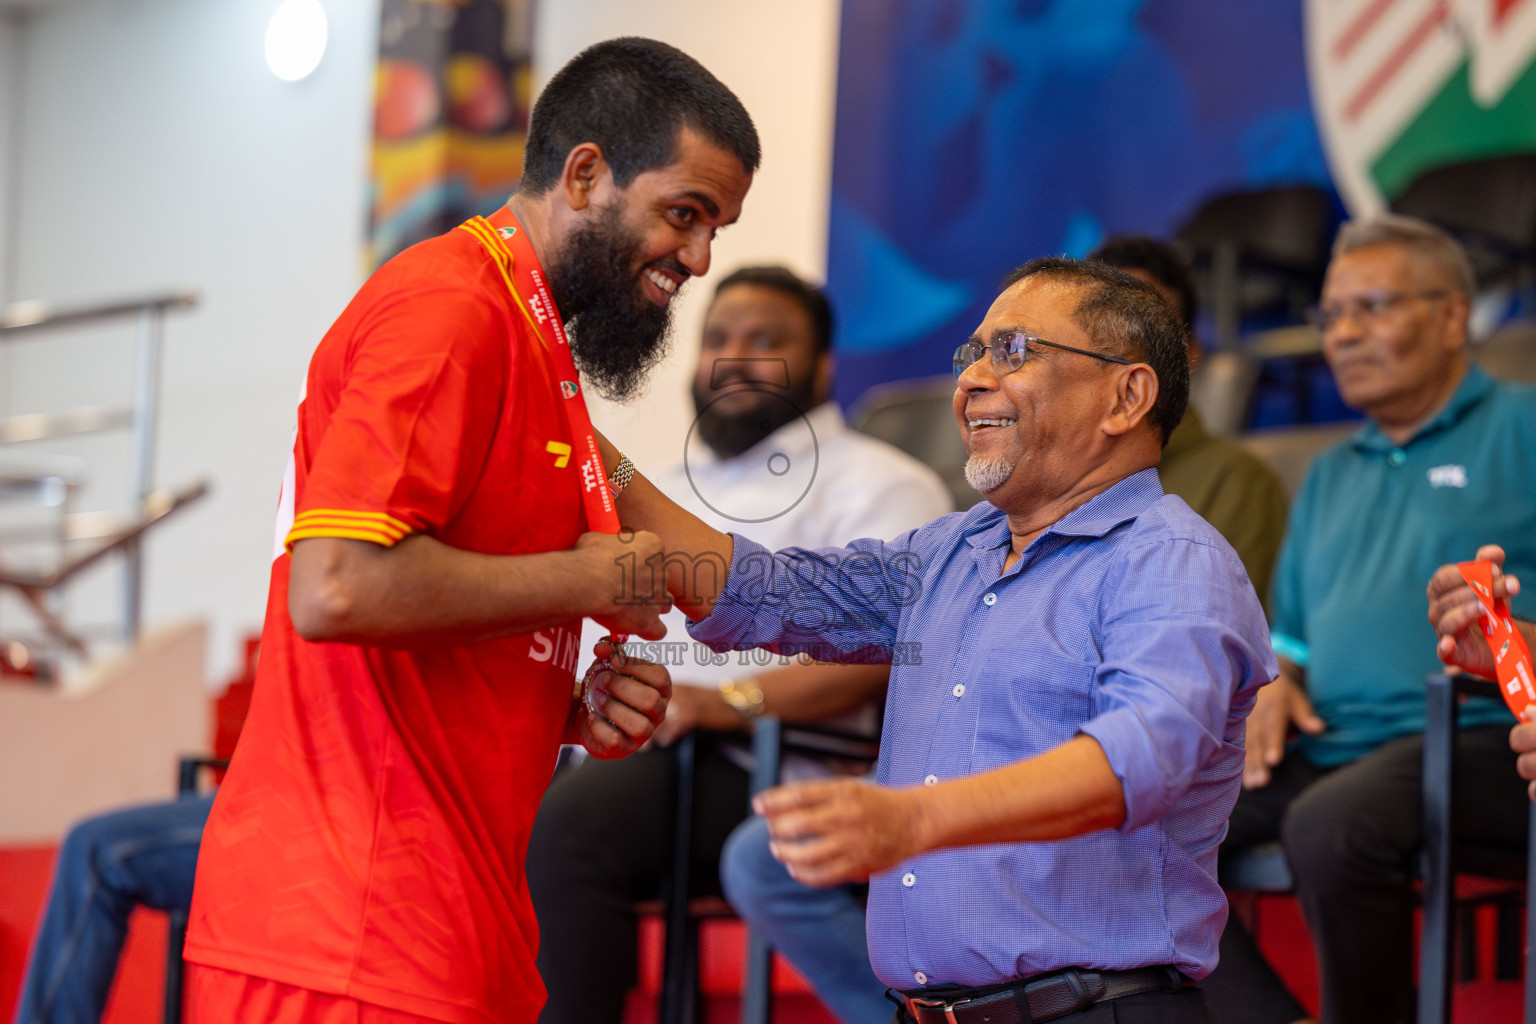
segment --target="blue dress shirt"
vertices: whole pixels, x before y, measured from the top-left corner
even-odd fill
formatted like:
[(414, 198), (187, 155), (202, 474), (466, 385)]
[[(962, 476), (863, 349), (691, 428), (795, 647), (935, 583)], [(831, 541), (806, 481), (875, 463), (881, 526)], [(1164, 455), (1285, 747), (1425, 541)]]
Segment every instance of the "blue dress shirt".
[(1170, 963), (1199, 978), (1212, 970), (1228, 907), (1216, 880), (1216, 852), (1239, 789), (1246, 716), (1257, 692), (1277, 671), (1261, 606), (1238, 558), (1227, 543), (1180, 499), (1165, 494), (1150, 468), (1117, 483), (1046, 529), (1004, 573), (1011, 538), (1004, 514), (986, 502), (887, 541), (863, 540), (842, 549), (790, 549), (774, 554), (738, 536), (726, 586), (712, 614), (689, 627), (694, 637), (718, 650), (765, 647), (785, 654), (805, 649), (822, 658), (889, 651), (893, 662), (877, 780), (887, 787), (913, 787), (986, 771), (1039, 755), (1083, 733), (1099, 741), (1123, 786), (1128, 815), (1123, 826), (1055, 842), (1006, 843), (938, 850), (915, 857), (871, 878), (867, 925), (872, 965), (885, 983), (902, 991), (948, 983), (982, 987), (1072, 965), (1109, 970)]

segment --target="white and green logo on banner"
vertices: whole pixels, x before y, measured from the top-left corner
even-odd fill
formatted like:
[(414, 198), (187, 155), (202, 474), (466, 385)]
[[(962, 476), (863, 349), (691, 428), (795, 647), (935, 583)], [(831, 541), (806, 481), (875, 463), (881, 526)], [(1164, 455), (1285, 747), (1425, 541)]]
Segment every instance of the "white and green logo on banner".
[(1536, 0), (1306, 0), (1308, 71), (1313, 97), (1334, 179), (1351, 212), (1362, 215), (1381, 210), (1422, 171), (1441, 164), (1520, 151), (1536, 151)]

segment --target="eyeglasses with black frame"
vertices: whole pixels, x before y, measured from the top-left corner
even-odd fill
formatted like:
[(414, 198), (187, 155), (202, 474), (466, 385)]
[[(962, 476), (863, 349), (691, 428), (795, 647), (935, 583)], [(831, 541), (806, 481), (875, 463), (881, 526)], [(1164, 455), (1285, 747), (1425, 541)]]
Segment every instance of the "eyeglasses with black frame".
[(993, 369), (1000, 376), (1021, 369), (1029, 357), (1029, 345), (1039, 345), (1084, 355), (1107, 362), (1123, 365), (1134, 365), (1133, 361), (1118, 357), (1052, 342), (1017, 331), (998, 334), (990, 345), (971, 339), (958, 346), (953, 355), (953, 372), (957, 379), (971, 366), (977, 362), (990, 350)]
[(1374, 321), (1384, 316), (1397, 306), (1405, 302), (1419, 299), (1436, 300), (1452, 294), (1448, 289), (1405, 291), (1372, 290), (1340, 302), (1310, 307), (1305, 314), (1308, 322), (1321, 333), (1329, 331), (1347, 314), (1358, 322), (1365, 323)]

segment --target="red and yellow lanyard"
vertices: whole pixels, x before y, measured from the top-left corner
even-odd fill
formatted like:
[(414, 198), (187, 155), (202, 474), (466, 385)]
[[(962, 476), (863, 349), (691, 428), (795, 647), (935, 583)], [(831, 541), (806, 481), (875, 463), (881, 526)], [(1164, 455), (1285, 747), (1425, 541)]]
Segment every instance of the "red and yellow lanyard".
[[(620, 523), (598, 446), (563, 323), (526, 229), (505, 205), (489, 217), (474, 217), (459, 227), (475, 236), (497, 267), (515, 303), (540, 340), (549, 359), (545, 361), (552, 374), (552, 384), (562, 397), (561, 405), (574, 446), (585, 513), (589, 529), (616, 535), (620, 530)], [(608, 639), (620, 646), (628, 637), (615, 633)], [(578, 680), (575, 694), (580, 695), (583, 686)]]
[(574, 446), (585, 512), (590, 530), (618, 534), (620, 523), (580, 383), (563, 324), (527, 232), (505, 205), (489, 218), (475, 217), (460, 226), (475, 236), (499, 269), (512, 298), (541, 341), (550, 359), (549, 365)]

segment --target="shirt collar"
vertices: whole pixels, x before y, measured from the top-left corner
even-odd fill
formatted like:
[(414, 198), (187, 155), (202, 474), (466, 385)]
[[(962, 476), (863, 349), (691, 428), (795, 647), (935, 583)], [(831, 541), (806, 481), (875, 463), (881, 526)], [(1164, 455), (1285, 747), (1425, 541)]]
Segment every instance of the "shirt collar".
[[(1494, 379), (1475, 364), (1471, 364), (1461, 382), (1443, 408), (1420, 427), (1402, 447), (1412, 444), (1422, 438), (1450, 427), (1491, 394), (1495, 385)], [(1396, 447), (1380, 430), (1374, 421), (1368, 420), (1350, 439), (1357, 447), (1369, 449), (1390, 449)]]
[(812, 450), (847, 432), (848, 428), (840, 407), (834, 401), (827, 401), (803, 414), (804, 425), (799, 418), (791, 420), (745, 452), (731, 458), (721, 458), (700, 439), (695, 431), (692, 437), (693, 452), (689, 455), (707, 464), (728, 465), (742, 460), (754, 465), (760, 464), (767, 454), (779, 451), (793, 459), (796, 455), (809, 455)]
[[(1155, 466), (1124, 478), (1069, 513), (1042, 532), (1033, 544), (1050, 535), (1082, 537), (1101, 537), (1122, 524), (1135, 519), (1165, 494)], [(966, 539), (976, 549), (989, 549), (1008, 544), (1011, 538), (1005, 514), (990, 505), (988, 513), (984, 513)]]

